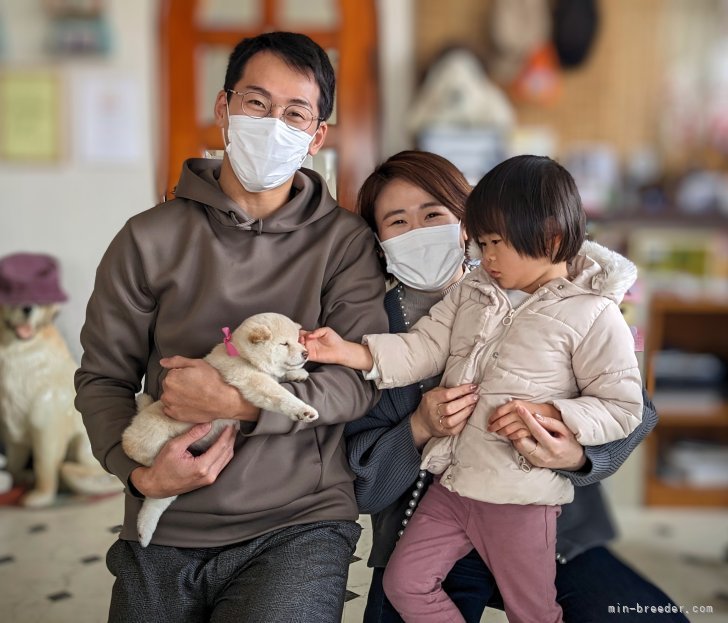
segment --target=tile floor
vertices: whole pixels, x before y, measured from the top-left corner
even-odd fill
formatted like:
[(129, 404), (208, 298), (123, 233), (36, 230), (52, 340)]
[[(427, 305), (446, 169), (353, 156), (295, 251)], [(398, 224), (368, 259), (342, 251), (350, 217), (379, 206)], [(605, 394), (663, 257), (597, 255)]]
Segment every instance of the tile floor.
[[(105, 567), (104, 558), (107, 549), (116, 537), (122, 506), (122, 495), (116, 495), (104, 499), (84, 500), (62, 497), (54, 507), (44, 510), (28, 510), (13, 506), (0, 506), (0, 620), (12, 623), (101, 623), (105, 620), (112, 579)], [(728, 514), (724, 511), (672, 510), (639, 510), (633, 507), (615, 510), (615, 516), (625, 536), (615, 544), (615, 549), (638, 569), (653, 579), (680, 604), (688, 606), (711, 606), (714, 613), (689, 615), (690, 620), (699, 623), (728, 623)], [(361, 619), (370, 573), (366, 566), (366, 557), (371, 541), (368, 517), (360, 520), (365, 529), (351, 566), (348, 601), (344, 606), (344, 623), (358, 623)], [(502, 613), (488, 610), (483, 620), (492, 623), (503, 623), (507, 620)], [(659, 617), (638, 619), (632, 620), (659, 621)]]

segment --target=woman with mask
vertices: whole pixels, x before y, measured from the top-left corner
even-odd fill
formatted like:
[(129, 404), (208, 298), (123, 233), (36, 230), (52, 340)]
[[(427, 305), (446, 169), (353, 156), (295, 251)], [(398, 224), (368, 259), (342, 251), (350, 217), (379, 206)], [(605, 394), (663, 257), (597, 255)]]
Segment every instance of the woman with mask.
[[(460, 225), (470, 187), (460, 172), (444, 158), (426, 152), (406, 151), (391, 157), (376, 169), (364, 183), (358, 197), (358, 210), (376, 234), (390, 287), (384, 301), (392, 332), (405, 332), (451, 289), (456, 288), (466, 271), (464, 231)], [(357, 477), (355, 488), (360, 511), (372, 514), (373, 543), (368, 566), (374, 566), (364, 623), (402, 621), (383, 593), (382, 579), (387, 561), (430, 480), (426, 472), (420, 471), (421, 450), (431, 438), (459, 434), (473, 410), (476, 398), (470, 385), (451, 388), (438, 387), (439, 377), (403, 388), (386, 390), (376, 408), (365, 417), (347, 424), (346, 433), (350, 465)], [(564, 424), (550, 417), (545, 407), (540, 420), (529, 418), (529, 430), (539, 445), (528, 457), (535, 466), (551, 468), (568, 477), (576, 487), (573, 503), (565, 505), (557, 524), (557, 598), (567, 623), (601, 620), (615, 603), (665, 604), (671, 601), (665, 594), (616, 558), (603, 546), (615, 535), (598, 482), (615, 471), (656, 423), (656, 412), (646, 396), (642, 423), (628, 438), (600, 446), (583, 448)], [(442, 584), (467, 621), (479, 622), (485, 606), (503, 607), (492, 574), (474, 550), (456, 564)], [(510, 437), (519, 452), (534, 449), (531, 440)], [(495, 412), (492, 421), (505, 417), (512, 406), (506, 405)], [(664, 615), (666, 621), (686, 621), (682, 615)]]

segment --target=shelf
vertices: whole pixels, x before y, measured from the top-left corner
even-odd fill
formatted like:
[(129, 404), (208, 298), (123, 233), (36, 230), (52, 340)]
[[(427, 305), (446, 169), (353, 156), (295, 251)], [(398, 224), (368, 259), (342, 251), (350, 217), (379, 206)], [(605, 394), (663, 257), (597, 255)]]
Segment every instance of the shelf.
[(634, 227), (638, 226), (659, 227), (702, 228), (715, 229), (728, 228), (728, 215), (714, 214), (685, 214), (673, 212), (662, 212), (654, 213), (636, 212), (634, 213), (616, 213), (599, 215), (593, 214), (587, 214), (587, 221), (589, 225), (600, 226), (615, 226)]
[(703, 488), (690, 485), (679, 485), (669, 484), (656, 477), (648, 477), (645, 492), (645, 501), (647, 505), (666, 506), (702, 506), (707, 507), (728, 506), (728, 488)]
[(724, 299), (698, 298), (685, 298), (664, 294), (651, 298), (645, 348), (646, 380), (649, 394), (653, 395), (659, 419), (657, 426), (646, 439), (645, 498), (646, 505), (671, 506), (728, 507), (728, 487), (701, 487), (689, 482), (679, 483), (663, 480), (662, 476), (672, 445), (692, 441), (725, 447), (728, 443), (728, 403), (725, 399), (725, 387), (700, 390), (696, 389), (680, 391), (680, 386), (657, 386), (654, 370), (657, 352), (669, 349), (676, 349), (689, 353), (709, 353), (728, 361), (728, 302)]
[(728, 301), (725, 297), (693, 296), (681, 296), (664, 292), (654, 295), (651, 299), (650, 304), (654, 312), (682, 314), (687, 313), (697, 315), (719, 316), (723, 318), (728, 311)]
[(706, 410), (701, 409), (699, 414), (692, 412), (688, 413), (688, 410), (683, 408), (673, 410), (668, 407), (662, 406), (655, 400), (655, 404), (659, 420), (659, 425), (663, 427), (688, 428), (719, 428), (728, 427), (728, 402), (714, 409)]
[(722, 299), (678, 297), (666, 294), (654, 295), (651, 300), (645, 347), (646, 377), (648, 392), (654, 394), (656, 390), (652, 359), (655, 353), (666, 348), (675, 348), (689, 352), (703, 352), (716, 354), (722, 357), (728, 357), (728, 300)]

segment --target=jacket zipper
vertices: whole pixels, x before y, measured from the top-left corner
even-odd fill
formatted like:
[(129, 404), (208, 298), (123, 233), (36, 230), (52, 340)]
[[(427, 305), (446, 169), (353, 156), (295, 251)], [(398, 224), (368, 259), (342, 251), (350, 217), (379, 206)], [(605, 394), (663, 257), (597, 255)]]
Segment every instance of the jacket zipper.
[[(490, 357), (493, 350), (502, 343), (509, 332), (514, 316), (519, 313), (533, 301), (539, 299), (542, 295), (541, 287), (527, 298), (522, 301), (515, 307), (511, 307), (511, 309), (501, 322), (506, 328), (498, 341), (488, 350), (487, 357)], [(532, 466), (524, 456), (519, 452), (517, 452), (517, 462), (521, 470), (527, 473), (531, 471)]]

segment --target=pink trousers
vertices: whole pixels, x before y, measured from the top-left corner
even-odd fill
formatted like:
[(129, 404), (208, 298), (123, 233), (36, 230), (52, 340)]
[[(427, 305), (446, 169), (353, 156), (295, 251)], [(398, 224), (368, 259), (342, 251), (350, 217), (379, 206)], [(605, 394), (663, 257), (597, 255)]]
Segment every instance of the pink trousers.
[(386, 595), (405, 621), (416, 623), (453, 623), (464, 622), (462, 615), (440, 586), (454, 564), (474, 547), (493, 573), (503, 599), (509, 623), (561, 623), (562, 611), (556, 600), (555, 578), (556, 570), (555, 554), (556, 520), (561, 511), (559, 506), (495, 504), (468, 499), (446, 489), (436, 481), (431, 485), (403, 533), (387, 565), (383, 580)]

